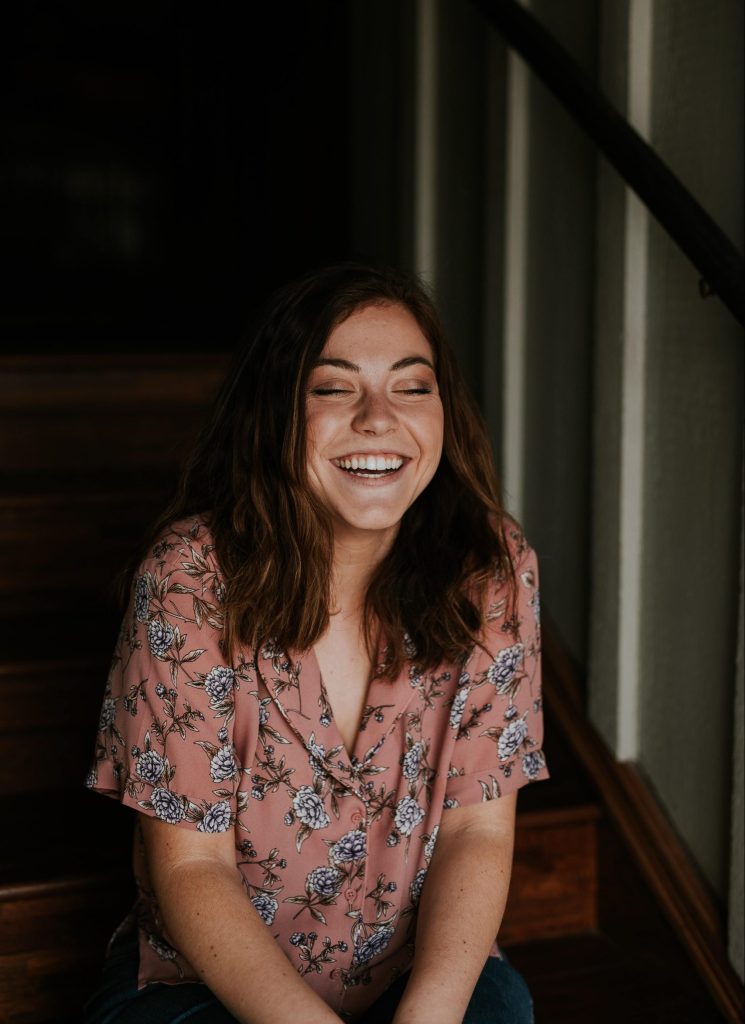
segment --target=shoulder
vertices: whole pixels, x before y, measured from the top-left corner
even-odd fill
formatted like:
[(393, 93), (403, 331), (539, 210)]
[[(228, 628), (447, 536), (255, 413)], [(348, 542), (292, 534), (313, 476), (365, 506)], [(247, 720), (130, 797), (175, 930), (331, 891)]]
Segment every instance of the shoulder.
[(518, 594), (526, 590), (532, 593), (538, 589), (538, 559), (535, 551), (528, 542), (522, 530), (514, 521), (510, 520), (505, 532), (510, 560), (515, 577), (515, 584)]
[(193, 604), (197, 621), (200, 626), (203, 610), (213, 625), (222, 625), (220, 615), (212, 615), (224, 601), (226, 588), (218, 561), (213, 538), (208, 521), (205, 516), (196, 516), (173, 523), (152, 542), (133, 574), (132, 583), (136, 617), (143, 622), (150, 621), (154, 605), (163, 609), (166, 602), (182, 604), (187, 600)]
[(146, 571), (154, 572), (160, 577), (174, 573), (194, 579), (202, 578), (207, 574), (220, 576), (221, 572), (215, 548), (214, 539), (206, 516), (200, 515), (174, 522), (150, 544), (138, 568), (136, 576)]
[(507, 565), (496, 569), (488, 581), (484, 606), (484, 646), (490, 649), (501, 646), (510, 641), (515, 642), (519, 641), (521, 633), (538, 630), (540, 621), (540, 600), (538, 562), (536, 553), (527, 540), (520, 526), (510, 517), (504, 517), (502, 535), (506, 547)]
[(500, 537), (505, 549), (506, 564), (495, 569), (489, 581), (489, 596), (492, 600), (498, 593), (507, 598), (511, 592), (516, 599), (522, 589), (535, 590), (538, 584), (538, 562), (536, 552), (528, 542), (522, 529), (512, 517), (504, 515)]
[(528, 542), (521, 527), (514, 518), (505, 514), (502, 521), (502, 532), (508, 555), (513, 567), (516, 572), (523, 562), (535, 557), (535, 553)]

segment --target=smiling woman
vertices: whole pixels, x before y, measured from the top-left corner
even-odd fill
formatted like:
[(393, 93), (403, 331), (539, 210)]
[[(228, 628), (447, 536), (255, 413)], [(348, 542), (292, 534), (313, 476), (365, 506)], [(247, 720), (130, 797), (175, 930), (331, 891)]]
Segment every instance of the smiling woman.
[(108, 681), (89, 786), (139, 811), (134, 860), (139, 892), (137, 905), (112, 942), (102, 985), (87, 1007), (89, 1024), (183, 1020), (278, 1024), (289, 1019), (444, 1024), (530, 1021), (528, 990), (495, 943), (509, 884), (516, 789), (546, 775), (542, 741), (537, 567), (533, 553), (501, 505), (485, 430), (444, 339), (434, 307), (419, 282), (398, 272), (344, 263), (311, 274), (276, 294), (250, 341), (239, 353), (183, 475), (178, 494), (153, 531), (147, 555), (133, 573), (130, 603)]

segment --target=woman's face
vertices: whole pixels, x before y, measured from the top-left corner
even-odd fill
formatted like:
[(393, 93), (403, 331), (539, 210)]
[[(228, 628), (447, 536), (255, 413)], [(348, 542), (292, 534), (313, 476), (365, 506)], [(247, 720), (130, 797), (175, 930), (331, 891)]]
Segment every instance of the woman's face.
[(308, 474), (311, 487), (331, 513), (336, 541), (370, 540), (375, 534), (381, 542), (393, 540), (402, 516), (432, 479), (441, 457), (443, 441), (443, 410), (434, 370), (432, 349), (411, 313), (403, 306), (390, 304), (360, 308), (335, 327), (309, 376), (306, 404)]

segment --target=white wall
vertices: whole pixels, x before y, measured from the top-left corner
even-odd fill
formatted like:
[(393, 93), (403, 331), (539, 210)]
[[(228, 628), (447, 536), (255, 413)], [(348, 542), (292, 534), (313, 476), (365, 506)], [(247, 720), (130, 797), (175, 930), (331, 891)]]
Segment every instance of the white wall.
[[(591, 717), (617, 757), (637, 762), (716, 895), (730, 906), (731, 956), (742, 972), (742, 713), (742, 654), (735, 670), (741, 501), (743, 332), (716, 298), (700, 299), (697, 274), (548, 93), (482, 24), (471, 5), (439, 0), (371, 5), (355, 2), (361, 51), (373, 9), (376, 49), (360, 67), (359, 162), (370, 149), (372, 125), (387, 174), (396, 166), (399, 183), (395, 196), (379, 195), (374, 174), (360, 168), (357, 190), (361, 230), (376, 254), (426, 269), (436, 288), (453, 342), (479, 396), (507, 472), (508, 494), (541, 558), (543, 597), (573, 655), (588, 669)], [(531, 0), (535, 12), (606, 91), (739, 246), (743, 241), (743, 4), (738, 0)], [(375, 56), (388, 47), (397, 53), (396, 89), (374, 88), (389, 66)], [(373, 214), (378, 200), (384, 204), (385, 218)], [(429, 130), (416, 128), (424, 113)]]
[[(726, 901), (729, 877), (740, 494), (743, 351), (742, 330), (718, 300), (700, 298), (697, 273), (655, 222), (633, 215), (633, 202), (611, 170), (601, 163), (599, 175), (594, 443), (593, 606), (599, 613), (591, 619), (591, 709), (594, 720), (618, 755), (638, 762), (717, 896)], [(618, 105), (628, 110), (639, 76), (627, 73), (639, 56), (639, 45), (629, 48), (628, 37), (646, 23), (650, 77), (647, 127), (651, 144), (741, 248), (743, 205), (742, 5), (734, 0), (634, 0), (629, 4), (606, 0), (601, 4), (601, 74), (604, 85)], [(638, 459), (638, 475), (624, 477), (629, 451)], [(638, 278), (639, 251), (647, 261), (643, 281)], [(634, 500), (626, 501), (625, 485), (635, 488)], [(641, 356), (627, 358), (635, 344)], [(742, 907), (731, 910), (742, 922)]]
[[(513, 119), (510, 142), (522, 133), (525, 155), (522, 168), (513, 168), (505, 195), (507, 232), (505, 255), (505, 358), (504, 425), (501, 439), (507, 496), (541, 559), (542, 596), (567, 645), (580, 663), (586, 662), (589, 584), (589, 550), (590, 426), (594, 280), (595, 152), (592, 144), (535, 76), (521, 70), (519, 57), (510, 57), (513, 72), (508, 81), (507, 106)], [(549, 0), (534, 0), (530, 7), (588, 72), (594, 75), (596, 56), (595, 0), (566, 0), (560, 6)], [(522, 267), (514, 268), (514, 252), (522, 253)], [(518, 216), (513, 216), (515, 203), (522, 204)]]
[[(740, 581), (736, 670), (736, 689), (734, 705), (734, 744), (732, 800), (732, 829), (729, 888), (729, 951), (731, 960), (741, 979), (745, 981), (745, 930), (743, 919), (743, 908), (745, 904), (745, 801), (744, 797), (745, 767), (745, 586), (745, 524), (741, 519), (740, 560)], [(742, 494), (745, 499), (745, 477), (744, 473)]]

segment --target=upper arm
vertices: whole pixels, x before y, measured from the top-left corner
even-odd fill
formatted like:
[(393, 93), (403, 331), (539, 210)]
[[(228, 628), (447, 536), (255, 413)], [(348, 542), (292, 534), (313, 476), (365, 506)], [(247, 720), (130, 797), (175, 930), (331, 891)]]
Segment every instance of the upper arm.
[(206, 834), (173, 826), (154, 817), (142, 814), (139, 821), (145, 848), (150, 875), (157, 893), (166, 881), (184, 867), (207, 863), (235, 870), (235, 841), (233, 832)]
[(514, 835), (517, 793), (513, 792), (496, 799), (461, 807), (447, 808), (443, 811), (438, 836), (438, 845), (452, 838), (475, 832), (492, 834), (497, 837), (512, 840)]

